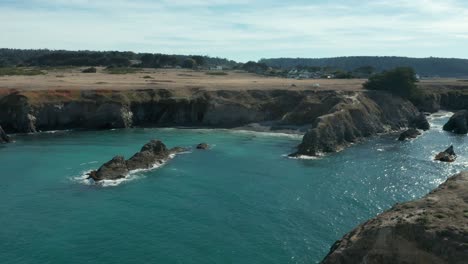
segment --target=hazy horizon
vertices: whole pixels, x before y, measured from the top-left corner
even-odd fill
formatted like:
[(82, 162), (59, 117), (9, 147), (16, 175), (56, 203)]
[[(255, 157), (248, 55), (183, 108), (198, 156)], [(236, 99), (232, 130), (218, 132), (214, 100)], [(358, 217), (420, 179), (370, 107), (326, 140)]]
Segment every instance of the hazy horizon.
[(333, 2), (296, 0), (286, 2), (274, 1), (254, 1), (240, 0), (235, 2), (224, 0), (163, 0), (159, 1), (137, 0), (120, 0), (111, 2), (80, 0), (29, 0), (19, 1), (7, 0), (0, 3), (0, 20), (4, 26), (0, 46), (6, 48), (33, 49), (95, 50), (100, 51), (108, 50), (176, 54), (194, 54), (226, 58), (241, 62), (266, 58), (323, 58), (348, 56), (398, 56), (420, 58), (432, 57), (453, 58), (468, 58), (468, 54), (461, 48), (468, 45), (468, 3), (458, 0), (440, 2), (432, 0), (416, 0), (409, 3), (401, 0), (357, 1), (337, 1)]

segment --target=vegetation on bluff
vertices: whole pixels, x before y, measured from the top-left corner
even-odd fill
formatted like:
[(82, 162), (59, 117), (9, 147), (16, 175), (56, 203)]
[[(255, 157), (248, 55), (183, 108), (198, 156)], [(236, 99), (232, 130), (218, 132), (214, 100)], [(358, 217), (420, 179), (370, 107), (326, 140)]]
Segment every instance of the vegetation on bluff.
[(45, 74), (44, 72), (38, 69), (27, 68), (21, 67), (3, 67), (5, 68), (0, 68), (0, 76), (13, 76), (18, 75), (27, 76), (40, 75)]
[(364, 89), (371, 90), (380, 90), (387, 91), (391, 93), (413, 101), (418, 99), (420, 97), (421, 93), (416, 84), (418, 81), (415, 72), (412, 68), (408, 67), (399, 67), (394, 69), (390, 70), (371, 76), (367, 82), (363, 84)]

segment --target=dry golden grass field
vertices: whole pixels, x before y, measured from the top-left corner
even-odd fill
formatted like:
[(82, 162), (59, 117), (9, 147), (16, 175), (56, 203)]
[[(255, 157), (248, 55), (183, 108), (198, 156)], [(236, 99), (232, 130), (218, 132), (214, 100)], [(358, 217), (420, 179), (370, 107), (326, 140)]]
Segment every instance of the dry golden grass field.
[[(32, 76), (0, 76), (0, 95), (14, 91), (67, 90), (123, 90), (146, 89), (168, 89), (180, 92), (199, 90), (256, 90), (275, 89), (304, 90), (308, 89), (317, 90), (360, 90), (365, 80), (361, 79), (313, 79), (301, 80), (262, 76), (238, 71), (225, 71), (226, 75), (212, 75), (213, 72), (176, 69), (143, 69), (135, 73), (121, 74), (109, 74), (104, 68), (98, 68), (98, 73), (81, 73), (82, 68), (44, 69), (45, 74)], [(420, 84), (424, 86), (464, 86), (468, 85), (467, 81), (452, 79), (435, 79), (431, 80), (423, 80)]]

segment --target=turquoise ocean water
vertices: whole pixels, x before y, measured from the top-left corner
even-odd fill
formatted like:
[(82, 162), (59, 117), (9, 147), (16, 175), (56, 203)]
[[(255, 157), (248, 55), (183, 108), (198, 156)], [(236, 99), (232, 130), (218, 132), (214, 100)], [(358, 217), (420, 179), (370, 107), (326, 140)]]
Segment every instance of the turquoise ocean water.
[[(16, 143), (0, 146), (0, 263), (16, 264), (37, 263), (286, 263), (315, 263), (321, 260), (335, 241), (358, 224), (389, 208), (396, 203), (421, 197), (455, 173), (468, 168), (468, 137), (453, 135), (440, 130), (448, 116), (431, 119), (433, 128), (415, 141), (402, 143), (395, 141), (395, 136), (385, 136), (352, 146), (342, 152), (314, 160), (298, 160), (285, 157), (301, 141), (299, 136), (223, 130), (149, 129), (138, 129), (103, 131), (41, 133), (37, 135), (15, 136)], [(178, 156), (160, 169), (133, 174), (129, 181), (95, 186), (82, 179), (85, 172), (97, 168), (115, 155), (122, 154), (128, 158), (150, 139), (161, 139), (169, 146), (193, 146), (201, 142), (212, 144), (213, 148), (208, 151), (194, 151)], [(455, 164), (444, 164), (432, 161), (432, 156), (454, 143), (459, 159)]]

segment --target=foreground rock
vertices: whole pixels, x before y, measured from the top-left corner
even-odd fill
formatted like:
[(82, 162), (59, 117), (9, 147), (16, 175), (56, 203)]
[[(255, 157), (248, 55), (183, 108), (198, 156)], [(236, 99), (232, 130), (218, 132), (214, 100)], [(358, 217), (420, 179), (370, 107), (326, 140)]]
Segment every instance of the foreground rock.
[(2, 128), (0, 125), (0, 143), (8, 143), (10, 142), (10, 138), (9, 137)]
[(461, 110), (463, 111), (456, 112), (449, 120), (444, 126), (443, 129), (446, 131), (452, 132), (458, 134), (467, 134), (468, 132), (468, 110)]
[(322, 262), (324, 264), (353, 264), (357, 263), (376, 264), (405, 263), (423, 264), (428, 263), (439, 263), (456, 264), (467, 263), (468, 253), (468, 172), (464, 172), (449, 179), (443, 184), (422, 199), (397, 205), (373, 219), (359, 226), (333, 245), (330, 252)]
[(196, 148), (200, 150), (205, 150), (209, 149), (209, 145), (206, 143), (202, 143), (198, 144)]
[(454, 150), (453, 146), (450, 146), (449, 148), (442, 152), (436, 155), (435, 160), (441, 161), (444, 162), (453, 162), (456, 160), (457, 156)]
[(185, 151), (185, 148), (178, 147), (168, 150), (166, 146), (159, 140), (153, 140), (143, 146), (141, 150), (134, 155), (127, 161), (123, 156), (117, 156), (100, 167), (97, 171), (93, 171), (88, 174), (90, 179), (96, 181), (121, 179), (126, 177), (130, 171), (141, 169), (149, 169), (166, 162), (176, 154)]
[(416, 129), (412, 128), (405, 131), (399, 136), (398, 140), (401, 141), (405, 141), (405, 140), (417, 138), (420, 134), (421, 136), (421, 132), (420, 132)]
[(298, 147), (298, 151), (290, 156), (316, 156), (326, 152), (335, 152), (340, 150), (349, 144), (357, 142), (367, 137), (398, 130), (405, 127), (410, 127), (424, 129), (428, 129), (426, 117), (420, 113), (413, 104), (409, 101), (393, 95), (381, 92), (365, 92), (352, 95), (346, 94), (340, 97), (328, 113), (318, 117), (312, 127), (305, 135), (302, 142)]

